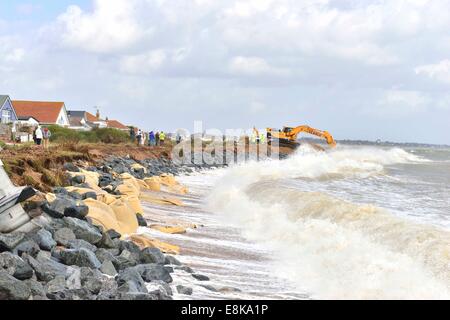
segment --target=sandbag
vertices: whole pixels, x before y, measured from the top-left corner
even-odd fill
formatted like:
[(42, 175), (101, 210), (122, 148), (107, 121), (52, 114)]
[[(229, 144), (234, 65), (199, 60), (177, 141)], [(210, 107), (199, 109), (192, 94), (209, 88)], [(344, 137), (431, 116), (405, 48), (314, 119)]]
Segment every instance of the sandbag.
[(128, 173), (124, 173), (120, 175), (120, 177), (123, 181), (123, 184), (128, 185), (130, 185), (134, 187), (140, 192), (140, 186), (138, 182), (137, 183), (137, 179)]
[(156, 177), (146, 178), (144, 180), (148, 188), (148, 190), (160, 192), (158, 191), (161, 191), (161, 182), (159, 177), (155, 176)]
[(135, 213), (143, 214), (144, 212), (143, 207), (142, 209), (141, 203), (138, 197), (136, 196), (126, 196), (128, 197), (124, 197), (120, 198), (122, 199), (127, 202), (128, 202), (129, 206), (133, 209)]
[(131, 165), (131, 168), (134, 170), (142, 170), (143, 168), (143, 172), (146, 173), (147, 173), (147, 169), (143, 166), (137, 163), (135, 163)]
[(98, 200), (108, 205), (112, 203), (121, 197), (122, 196), (115, 196), (108, 193), (99, 193), (101, 194), (97, 194), (97, 200)]
[(88, 217), (92, 220), (92, 224), (101, 226), (105, 230), (109, 230), (113, 229), (122, 234), (123, 231), (114, 211), (110, 206), (100, 201), (90, 198), (83, 201), (89, 208)]
[(156, 248), (160, 249), (163, 253), (170, 254), (179, 254), (180, 252), (180, 247), (154, 239), (152, 239), (144, 235), (133, 234), (130, 238), (132, 241), (142, 249), (147, 248)]
[(140, 191), (131, 184), (125, 184), (125, 183), (118, 186), (117, 185), (116, 191), (118, 191), (121, 195), (130, 196), (138, 196), (140, 195)]
[(182, 234), (186, 233), (186, 229), (180, 226), (171, 226), (155, 225), (151, 225), (150, 228), (164, 233), (171, 234)]
[(135, 233), (139, 227), (137, 218), (134, 209), (130, 206), (128, 202), (122, 199), (118, 199), (109, 205), (114, 212), (117, 220), (121, 228), (122, 233), (119, 231), (122, 235)]
[(182, 206), (184, 205), (182, 201), (178, 199), (170, 197), (168, 197), (160, 195), (155, 195), (147, 193), (139, 195), (139, 199), (141, 200), (156, 204), (171, 205)]
[(81, 169), (80, 168), (80, 172), (70, 172), (68, 173), (72, 176), (70, 177), (79, 176), (84, 176), (85, 178), (85, 183), (91, 188), (97, 191), (102, 191), (102, 189), (98, 186), (99, 184), (99, 174), (96, 172), (89, 171)]

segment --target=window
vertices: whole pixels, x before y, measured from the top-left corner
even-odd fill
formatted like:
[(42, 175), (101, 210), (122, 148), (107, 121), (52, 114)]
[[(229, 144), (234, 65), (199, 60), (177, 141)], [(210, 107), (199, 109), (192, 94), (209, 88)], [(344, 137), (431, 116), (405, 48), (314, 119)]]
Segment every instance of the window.
[(10, 123), (11, 121), (11, 112), (8, 110), (3, 110), (1, 114), (1, 122), (4, 123)]

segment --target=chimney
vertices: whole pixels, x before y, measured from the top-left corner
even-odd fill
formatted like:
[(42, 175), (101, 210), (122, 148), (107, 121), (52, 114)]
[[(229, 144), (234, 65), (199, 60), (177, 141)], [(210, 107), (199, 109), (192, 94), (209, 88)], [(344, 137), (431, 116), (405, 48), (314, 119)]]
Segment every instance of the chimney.
[(100, 112), (98, 108), (97, 109), (96, 115), (97, 119), (100, 119)]

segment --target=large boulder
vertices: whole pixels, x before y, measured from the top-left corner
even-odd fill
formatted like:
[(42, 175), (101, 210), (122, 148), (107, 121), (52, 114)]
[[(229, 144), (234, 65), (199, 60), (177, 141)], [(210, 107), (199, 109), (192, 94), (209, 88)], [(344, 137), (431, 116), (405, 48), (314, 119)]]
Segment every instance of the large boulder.
[(23, 259), (34, 269), (36, 276), (39, 281), (48, 282), (52, 280), (57, 276), (66, 276), (66, 274), (68, 267), (51, 259), (46, 259), (44, 258), (40, 261), (37, 260), (30, 256), (31, 255), (24, 254)]
[(48, 231), (44, 229), (40, 229), (33, 237), (33, 238), (42, 250), (51, 251), (57, 244), (55, 240), (53, 239), (52, 234)]
[(34, 273), (32, 268), (21, 258), (9, 252), (5, 252), (0, 254), (0, 269), (6, 272), (14, 277), (19, 280), (23, 280), (30, 279)]
[(21, 281), (18, 280), (6, 272), (0, 270), (0, 300), (28, 300), (31, 295), (31, 291), (29, 287)]
[(4, 234), (0, 233), (0, 252), (9, 251), (11, 251), (25, 239), (25, 234), (23, 233), (14, 233)]
[(100, 268), (101, 263), (93, 252), (85, 248), (78, 249), (69, 249), (61, 251), (61, 259), (64, 264), (69, 265), (73, 265), (81, 267), (86, 267), (96, 269)]
[(66, 246), (67, 248), (72, 249), (79, 249), (84, 248), (96, 253), (97, 247), (91, 244), (84, 240), (80, 239), (69, 240)]
[(84, 240), (92, 244), (97, 244), (102, 239), (102, 235), (97, 228), (85, 221), (75, 218), (70, 217), (66, 217), (63, 219), (67, 228), (72, 230), (76, 236), (76, 238)]
[(173, 280), (167, 268), (161, 265), (155, 264), (142, 264), (134, 267), (134, 271), (135, 269), (141, 276), (143, 280), (147, 282), (158, 281), (162, 281), (166, 283), (170, 283), (174, 281)]
[(58, 244), (63, 246), (67, 246), (69, 242), (75, 240), (76, 238), (75, 234), (74, 233), (71, 229), (67, 228), (62, 228), (57, 230), (56, 230), (54, 234), (54, 239), (57, 243)]
[(141, 251), (140, 256), (140, 262), (144, 264), (150, 264), (154, 263), (159, 264), (165, 264), (166, 258), (162, 252), (157, 248), (146, 248)]
[(45, 203), (42, 207), (43, 211), (49, 215), (54, 218), (60, 219), (65, 216), (70, 217), (74, 217), (80, 219), (84, 219), (87, 215), (89, 211), (88, 207), (81, 201), (76, 200), (68, 194), (66, 195), (58, 194), (56, 198), (53, 202), (49, 203)]
[(132, 268), (127, 268), (119, 273), (116, 280), (119, 287), (119, 291), (123, 293), (148, 293), (145, 283), (140, 274), (136, 269)]

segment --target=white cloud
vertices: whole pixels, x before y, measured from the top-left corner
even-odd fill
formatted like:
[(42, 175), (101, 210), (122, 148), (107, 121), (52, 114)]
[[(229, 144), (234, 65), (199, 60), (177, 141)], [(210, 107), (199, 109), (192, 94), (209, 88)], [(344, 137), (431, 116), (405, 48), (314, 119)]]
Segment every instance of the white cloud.
[(156, 70), (163, 66), (167, 58), (167, 53), (163, 50), (155, 50), (143, 54), (131, 56), (126, 56), (122, 58), (120, 65), (120, 70), (127, 73), (134, 74), (143, 74), (155, 71)]
[(431, 99), (421, 92), (408, 90), (387, 90), (378, 102), (375, 108), (370, 109), (370, 113), (380, 116), (405, 116), (426, 111), (430, 105)]
[(267, 61), (262, 58), (258, 57), (247, 57), (239, 56), (232, 59), (229, 65), (230, 72), (235, 75), (254, 76), (266, 75), (279, 76), (285, 76), (289, 75), (289, 71), (285, 69), (281, 68), (272, 67)]
[(450, 84), (450, 60), (443, 60), (436, 64), (423, 65), (415, 68), (415, 73), (419, 75), (424, 75), (430, 78)]
[(58, 23), (62, 30), (62, 39), (64, 44), (71, 47), (78, 47), (88, 51), (102, 53), (106, 53), (125, 48), (137, 42), (144, 35), (144, 30), (141, 29), (136, 20), (136, 9), (135, 5), (136, 1), (130, 0), (94, 0), (94, 11), (90, 13), (85, 12), (79, 7), (75, 5), (70, 6), (63, 14), (58, 17)]

